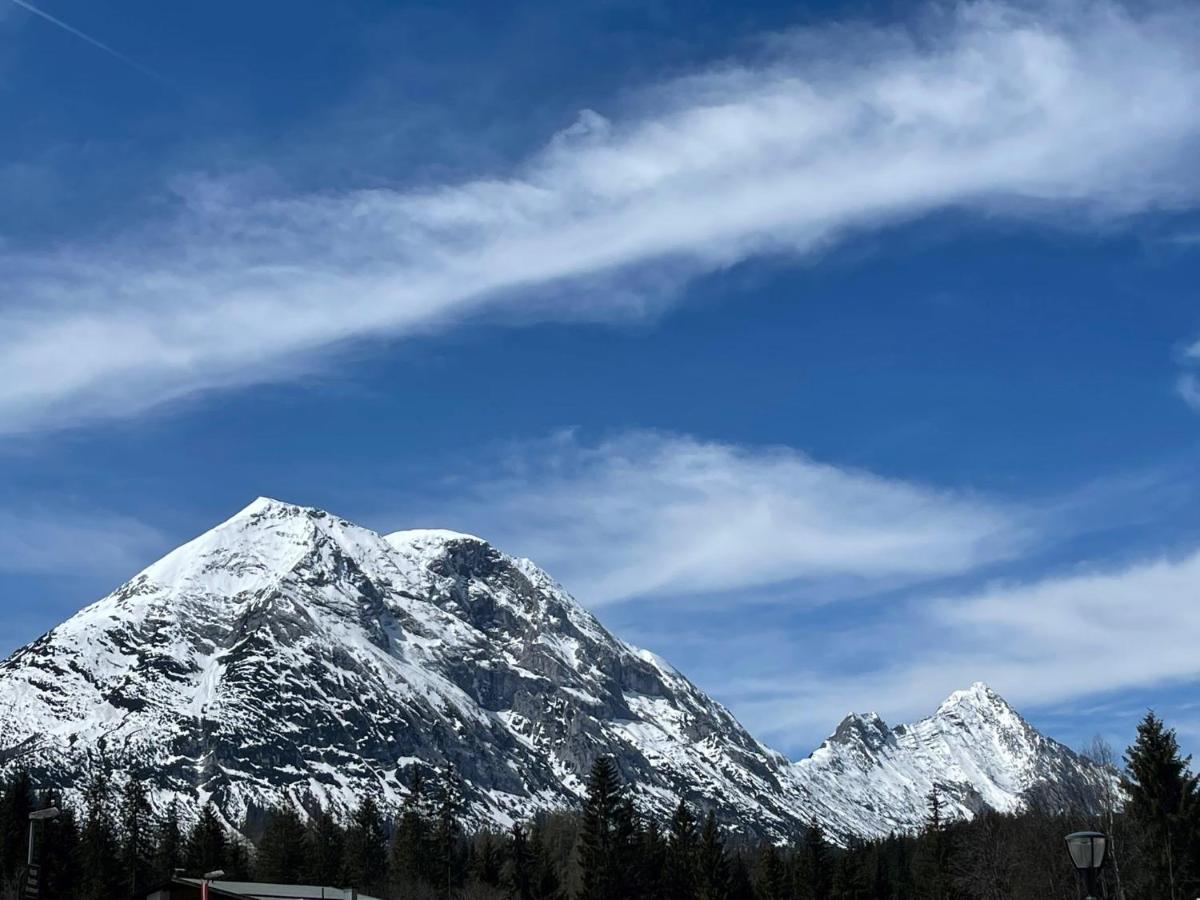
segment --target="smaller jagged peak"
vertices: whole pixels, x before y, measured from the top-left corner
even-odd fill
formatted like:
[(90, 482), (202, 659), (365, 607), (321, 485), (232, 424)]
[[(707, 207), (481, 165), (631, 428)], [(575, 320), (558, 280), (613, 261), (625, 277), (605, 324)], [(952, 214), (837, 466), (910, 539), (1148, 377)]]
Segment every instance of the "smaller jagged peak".
[(887, 742), (891, 732), (884, 720), (875, 712), (867, 713), (852, 713), (846, 716), (828, 739), (829, 743), (845, 745), (852, 744), (862, 744), (873, 749), (877, 749)]

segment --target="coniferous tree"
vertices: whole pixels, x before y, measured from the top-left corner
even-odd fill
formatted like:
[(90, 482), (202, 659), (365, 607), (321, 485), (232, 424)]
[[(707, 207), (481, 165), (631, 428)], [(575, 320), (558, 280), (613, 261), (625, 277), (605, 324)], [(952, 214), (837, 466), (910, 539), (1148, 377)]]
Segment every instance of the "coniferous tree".
[(611, 757), (603, 756), (597, 759), (592, 767), (582, 819), (579, 840), (579, 860), (581, 868), (581, 891), (578, 900), (621, 900), (620, 879), (616, 858), (618, 837), (618, 814), (622, 799), (622, 792), (615, 762)]
[(80, 895), (80, 882), (79, 830), (74, 811), (47, 797), (39, 804), (43, 808), (59, 805), (61, 812), (59, 816), (42, 824), (42, 841), (40, 853), (42, 896), (46, 898), (73, 898)]
[(1139, 853), (1137, 873), (1127, 873), (1130, 896), (1161, 897), (1171, 900), (1193, 896), (1200, 880), (1200, 794), (1196, 776), (1189, 771), (1190, 756), (1182, 756), (1173, 728), (1169, 730), (1153, 712), (1149, 712), (1138, 726), (1136, 741), (1125, 753), (1126, 772), (1123, 783), (1127, 795), (1126, 814), (1137, 837)]
[(632, 798), (626, 794), (618, 805), (615, 824), (613, 866), (617, 887), (623, 897), (644, 896), (644, 887), (642, 883), (643, 871), (638, 859), (638, 854), (642, 839), (641, 822)]
[(802, 900), (829, 900), (831, 889), (832, 875), (829, 844), (819, 823), (814, 819), (805, 831), (802, 845), (797, 860), (795, 894)]
[(186, 869), (193, 875), (200, 876), (207, 872), (225, 869), (227, 836), (226, 831), (214, 805), (210, 802), (200, 809), (199, 817), (188, 833), (184, 848), (184, 860)]
[(555, 860), (549, 848), (543, 817), (537, 817), (530, 832), (530, 845), (532, 856), (532, 881), (531, 885), (533, 900), (564, 900), (565, 893), (562, 887), (562, 878)]
[(667, 844), (657, 820), (651, 819), (641, 831), (637, 857), (640, 872), (639, 879), (645, 900), (663, 900), (667, 897), (666, 874)]
[(411, 890), (415, 884), (428, 882), (430, 873), (430, 826), (426, 805), (424, 781), (420, 769), (414, 766), (411, 783), (393, 836), (390, 857), (390, 869), (393, 883), (399, 891)]
[(258, 845), (255, 870), (258, 880), (276, 883), (297, 883), (301, 881), (308, 862), (307, 829), (299, 814), (293, 806), (285, 802), (268, 812), (260, 841)]
[(28, 772), (19, 769), (14, 776), (0, 786), (0, 879), (5, 880), (13, 878), (25, 863), (27, 850), (28, 816), (33, 807), (33, 794)]
[(344, 846), (345, 836), (342, 828), (327, 810), (321, 809), (316, 815), (312, 816), (306, 828), (304, 843), (306, 860), (304, 869), (306, 881), (313, 884), (334, 886), (341, 882), (344, 872)]
[(730, 873), (729, 862), (716, 820), (715, 813), (710, 810), (707, 815), (701, 831), (698, 852), (698, 889), (697, 894), (700, 900), (729, 900), (730, 890)]
[(167, 805), (157, 829), (157, 842), (152, 866), (156, 881), (164, 881), (173, 876), (176, 869), (181, 867), (183, 860), (183, 838), (179, 819), (178, 800), (174, 795)]
[(226, 878), (233, 881), (248, 880), (252, 877), (253, 871), (252, 857), (249, 847), (240, 834), (235, 832), (227, 838), (225, 847), (223, 868)]
[(950, 836), (945, 818), (944, 807), (939, 788), (935, 783), (926, 798), (926, 817), (918, 848), (918, 855), (914, 862), (918, 872), (918, 879), (922, 885), (920, 895), (935, 900), (946, 900), (952, 896), (950, 885)]
[(508, 835), (506, 860), (503, 873), (503, 883), (511, 900), (533, 900), (533, 855), (526, 832), (520, 822), (515, 821)]
[(474, 879), (483, 884), (494, 887), (501, 885), (505, 861), (505, 842), (500, 834), (488, 829), (477, 834), (471, 844), (470, 863), (468, 868)]
[(830, 885), (828, 896), (834, 900), (870, 900), (873, 896), (867, 876), (867, 866), (873, 871), (873, 855), (870, 850), (858, 842), (852, 842), (846, 851), (836, 855), (832, 858)]
[(142, 781), (135, 777), (129, 777), (122, 790), (120, 807), (119, 868), (123, 888), (133, 897), (144, 891), (154, 879), (154, 857), (156, 841), (152, 821), (150, 804)]
[(730, 886), (729, 894), (730, 900), (757, 900), (749, 867), (745, 857), (742, 852), (735, 852), (730, 857), (730, 876), (729, 880)]
[(460, 801), (455, 775), (452, 768), (447, 767), (441, 777), (439, 803), (432, 838), (432, 865), (431, 880), (440, 897), (450, 900), (457, 877), (462, 871), (459, 849), (460, 826), (458, 820)]
[(360, 803), (353, 814), (346, 834), (345, 849), (345, 877), (351, 887), (364, 891), (369, 891), (380, 887), (386, 882), (388, 858), (387, 842), (382, 819), (378, 806), (369, 794)]
[(760, 849), (757, 878), (758, 892), (763, 900), (790, 900), (787, 871), (779, 850), (773, 843), (765, 842)]
[(666, 871), (666, 895), (673, 900), (693, 900), (697, 896), (698, 840), (695, 818), (685, 801), (681, 800), (672, 818), (667, 848)]
[(119, 892), (122, 879), (118, 864), (118, 852), (119, 844), (112, 814), (108, 780), (100, 771), (93, 776), (85, 795), (86, 809), (79, 844), (79, 864), (78, 893), (80, 900), (109, 900)]

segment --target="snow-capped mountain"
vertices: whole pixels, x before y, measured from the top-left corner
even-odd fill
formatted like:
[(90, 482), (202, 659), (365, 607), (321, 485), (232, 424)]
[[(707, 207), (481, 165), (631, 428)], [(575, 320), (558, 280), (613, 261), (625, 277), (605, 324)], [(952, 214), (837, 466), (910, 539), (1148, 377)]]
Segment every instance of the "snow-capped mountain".
[(39, 781), (79, 790), (98, 767), (146, 782), (158, 806), (176, 794), (190, 810), (211, 798), (233, 824), (254, 818), (280, 799), (346, 811), (369, 791), (391, 808), (399, 804), (415, 766), (434, 774), (451, 765), (471, 820), (503, 824), (543, 808), (576, 804), (592, 761), (612, 753), (644, 809), (665, 815), (683, 795), (747, 829), (781, 836), (816, 817), (839, 836), (882, 834), (921, 822), (925, 792), (936, 778), (960, 815), (986, 805), (1009, 810), (1037, 790), (1050, 796), (1079, 797), (1103, 775), (1064, 747), (1042, 737), (982, 685), (952, 696), (929, 720), (889, 731), (876, 717), (851, 717), (807, 760), (794, 764), (760, 744), (728, 712), (655, 655), (620, 642), (531, 561), (507, 557), (479, 538), (447, 531), (409, 531), (383, 536), (321, 511), (263, 499), (167, 556), (0, 664), (0, 770), (25, 765)]
[(981, 682), (950, 695), (932, 715), (916, 723), (889, 728), (876, 714), (850, 714), (810, 757), (792, 765), (793, 784), (802, 802), (827, 829), (840, 836), (881, 836), (908, 829), (925, 818), (929, 793), (937, 786), (946, 818), (968, 818), (985, 808), (1013, 813), (1033, 800), (1055, 808), (1090, 807), (1114, 775), (1036, 731), (1007, 702)]

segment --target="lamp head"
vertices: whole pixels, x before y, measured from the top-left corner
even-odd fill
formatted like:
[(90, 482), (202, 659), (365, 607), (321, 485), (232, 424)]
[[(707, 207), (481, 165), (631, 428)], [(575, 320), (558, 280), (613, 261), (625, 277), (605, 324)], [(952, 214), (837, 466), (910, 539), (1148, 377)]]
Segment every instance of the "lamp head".
[(212, 880), (221, 878), (225, 875), (225, 871), (218, 869), (204, 874), (203, 878), (206, 880)]
[(1093, 871), (1098, 870), (1103, 866), (1106, 855), (1108, 838), (1105, 834), (1098, 832), (1077, 832), (1067, 836), (1065, 840), (1073, 863), (1077, 870), (1084, 871)]
[(32, 821), (47, 820), (57, 818), (60, 814), (60, 810), (55, 807), (50, 807), (45, 809), (34, 811), (29, 813), (29, 819)]

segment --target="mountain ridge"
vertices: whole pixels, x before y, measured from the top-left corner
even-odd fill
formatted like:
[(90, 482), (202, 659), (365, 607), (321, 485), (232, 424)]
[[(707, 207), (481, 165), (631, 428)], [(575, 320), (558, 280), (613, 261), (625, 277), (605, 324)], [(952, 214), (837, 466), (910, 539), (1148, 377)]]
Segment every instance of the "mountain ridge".
[[(923, 786), (942, 778), (952, 815), (970, 815), (984, 807), (1014, 809), (1036, 788), (1073, 801), (1104, 778), (1099, 769), (1038, 733), (984, 684), (951, 694), (932, 717), (892, 729), (874, 714), (850, 715), (807, 759), (793, 762), (754, 739), (731, 713), (658, 656), (620, 641), (534, 562), (505, 555), (480, 537), (439, 529), (418, 529), (381, 535), (326, 512), (263, 497), (162, 558), (0, 664), (0, 771), (26, 763), (43, 783), (61, 782), (77, 793), (96, 766), (147, 780), (156, 805), (177, 794), (191, 810), (212, 799), (232, 823), (253, 818), (278, 800), (345, 813), (369, 790), (391, 809), (399, 805), (414, 766), (436, 770), (454, 767), (470, 822), (502, 825), (542, 808), (577, 805), (592, 760), (610, 752), (647, 813), (666, 816), (681, 796), (711, 809), (733, 827), (780, 838), (817, 819), (839, 840), (917, 827), (923, 814)], [(973, 756), (960, 739), (969, 734), (982, 752)]]

